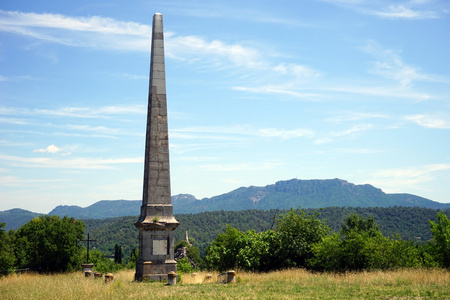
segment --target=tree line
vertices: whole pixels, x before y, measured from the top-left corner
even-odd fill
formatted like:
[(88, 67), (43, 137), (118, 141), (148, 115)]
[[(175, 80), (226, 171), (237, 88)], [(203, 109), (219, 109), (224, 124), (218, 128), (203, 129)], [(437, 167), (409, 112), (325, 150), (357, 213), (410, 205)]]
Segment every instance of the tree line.
[(257, 233), (253, 230), (244, 232), (227, 225), (225, 233), (219, 234), (206, 251), (205, 261), (207, 267), (221, 271), (233, 268), (237, 268), (252, 271), (267, 271), (280, 269), (301, 267), (316, 271), (331, 271), (336, 272), (370, 270), (384, 270), (400, 268), (439, 267), (450, 268), (450, 222), (447, 216), (442, 212), (437, 213), (437, 222), (429, 221), (429, 226), (433, 239), (427, 243), (419, 244), (401, 239), (398, 235), (385, 237), (372, 217), (365, 217), (355, 214), (350, 214), (342, 224), (339, 232), (333, 232), (329, 226), (318, 218), (319, 213), (307, 214), (305, 210), (291, 210), (277, 218), (275, 228)]
[[(280, 268), (303, 267), (320, 271), (336, 271), (386, 269), (401, 267), (450, 267), (450, 224), (448, 220), (448, 211), (442, 212), (426, 209), (399, 208), (383, 209), (334, 208), (335, 214), (331, 214), (329, 209), (317, 210), (262, 211), (210, 212), (193, 215), (177, 215), (180, 225), (176, 232), (177, 246), (187, 247), (188, 258), (181, 269), (188, 269), (187, 260), (193, 262), (196, 267), (223, 270), (236, 267), (256, 271), (267, 271)], [(89, 232), (96, 241), (90, 252), (90, 262), (95, 263), (97, 271), (112, 271), (122, 268), (134, 268), (138, 256), (136, 228), (132, 225), (136, 217), (123, 217), (107, 220), (77, 220), (73, 218), (53, 216), (40, 216), (28, 222), (17, 230), (4, 230), (6, 224), (0, 223), (0, 270), (7, 271), (26, 268), (47, 272), (70, 271), (80, 269), (86, 258), (86, 248), (82, 242), (85, 232)], [(435, 215), (426, 220), (428, 237), (423, 239), (406, 239), (397, 233), (387, 234), (382, 228), (412, 227), (411, 222), (416, 223), (414, 228), (423, 231), (423, 215), (430, 216), (430, 211)], [(402, 217), (404, 225), (385, 222), (379, 226), (378, 220)], [(193, 246), (183, 243), (185, 230), (189, 230), (189, 237)], [(111, 247), (105, 251), (100, 245)], [(381, 218), (376, 212), (385, 212)]]
[[(373, 217), (379, 226), (380, 230), (384, 236), (398, 235), (404, 240), (410, 240), (419, 243), (425, 243), (433, 238), (431, 233), (428, 220), (436, 221), (437, 210), (417, 207), (394, 207), (386, 208), (374, 207), (370, 208), (352, 207), (327, 207), (319, 210), (318, 219), (326, 222), (333, 232), (338, 232), (342, 224), (350, 214), (356, 214), (365, 217)], [(194, 239), (202, 257), (206, 255), (206, 249), (220, 233), (224, 233), (228, 224), (242, 231), (254, 230), (259, 232), (274, 228), (276, 218), (281, 214), (285, 214), (287, 210), (248, 210), (244, 211), (223, 211), (205, 212), (194, 214), (175, 214), (176, 219), (181, 223), (175, 231), (175, 240), (179, 241), (184, 239), (187, 230), (190, 237)], [(86, 227), (86, 233), (90, 233), (97, 241), (94, 245), (109, 257), (113, 257), (116, 244), (122, 245), (124, 257), (129, 257), (132, 251), (138, 247), (138, 231), (133, 224), (139, 216), (129, 216), (97, 220), (92, 219), (84, 220)], [(312, 214), (318, 210), (315, 209), (305, 209), (306, 214)], [(445, 214), (450, 217), (450, 210), (444, 210)]]

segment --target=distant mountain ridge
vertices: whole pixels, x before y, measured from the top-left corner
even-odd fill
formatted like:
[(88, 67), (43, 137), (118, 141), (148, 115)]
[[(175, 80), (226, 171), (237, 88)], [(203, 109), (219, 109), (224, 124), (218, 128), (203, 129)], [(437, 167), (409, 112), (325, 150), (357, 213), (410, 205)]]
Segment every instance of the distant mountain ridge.
[(258, 187), (254, 186), (242, 187), (225, 194), (196, 201), (192, 199), (181, 198), (173, 201), (175, 213), (194, 213), (219, 210), (232, 211), (252, 209), (285, 209), (301, 207), (306, 208), (337, 207), (384, 207), (399, 206), (412, 207), (416, 206), (437, 209), (450, 208), (450, 204), (441, 203), (411, 194), (387, 194), (369, 184), (356, 185), (337, 178), (322, 180), (303, 180), (293, 179), (285, 181), (279, 181), (274, 184)]
[[(200, 200), (189, 194), (181, 194), (172, 196), (172, 202), (174, 209), (174, 214), (191, 214), (209, 211), (238, 211), (252, 209), (260, 209), (264, 210), (298, 208), (347, 207), (390, 207), (394, 206), (415, 207), (422, 207), (436, 209), (445, 209), (450, 208), (450, 203), (441, 203), (411, 194), (386, 194), (380, 189), (368, 184), (358, 185), (336, 178), (337, 179), (313, 180), (302, 180), (294, 179), (283, 181), (279, 181), (273, 184), (262, 187), (253, 186), (247, 187), (241, 187), (228, 193), (213, 197)], [(141, 200), (102, 200), (84, 208), (77, 206), (56, 206), (48, 215), (70, 216), (79, 219), (100, 219), (124, 216), (138, 216), (140, 212)], [(14, 213), (10, 211), (0, 212), (0, 222), (7, 223), (7, 228), (16, 229), (18, 222), (14, 222), (15, 227), (11, 226)], [(27, 215), (23, 220), (27, 219), (23, 224), (35, 217), (34, 213), (23, 210), (17, 210), (18, 216)]]
[(139, 215), (142, 202), (141, 200), (101, 200), (87, 207), (83, 208), (79, 206), (60, 205), (54, 208), (48, 215), (53, 215), (74, 217), (78, 219), (102, 219), (106, 218), (115, 217), (135, 215)]

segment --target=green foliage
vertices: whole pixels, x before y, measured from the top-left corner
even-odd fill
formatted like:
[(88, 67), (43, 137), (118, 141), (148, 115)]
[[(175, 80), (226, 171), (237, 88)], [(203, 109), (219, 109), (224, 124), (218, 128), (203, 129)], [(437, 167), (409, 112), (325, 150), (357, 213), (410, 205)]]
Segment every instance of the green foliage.
[(244, 234), (240, 231), (228, 225), (227, 225), (225, 233), (219, 234), (212, 244), (208, 247), (206, 251), (207, 253), (205, 259), (206, 262), (209, 267), (222, 271), (236, 267), (236, 259), (239, 249), (238, 243), (240, 236)]
[(187, 256), (194, 262), (198, 269), (199, 268), (203, 268), (204, 264), (203, 260), (200, 256), (199, 248), (195, 246), (189, 246), (187, 250)]
[(325, 223), (318, 219), (318, 213), (307, 214), (305, 210), (300, 211), (291, 209), (285, 214), (278, 217), (276, 230), (280, 235), (280, 244), (277, 250), (277, 257), (280, 261), (280, 267), (285, 268), (306, 266), (306, 261), (313, 256), (312, 255), (311, 245), (318, 242), (330, 232), (330, 228)]
[(414, 268), (429, 265), (429, 261), (424, 261), (424, 256), (421, 256), (419, 248), (411, 242), (405, 241), (398, 238), (387, 238), (383, 236), (373, 218), (365, 218), (351, 213), (343, 224), (340, 233), (335, 233), (330, 236), (323, 238), (320, 242), (316, 243), (312, 246), (312, 251), (314, 255), (308, 262), (310, 267), (316, 270), (327, 271), (350, 271), (373, 270), (383, 270), (404, 267)]
[(13, 231), (8, 232), (4, 231), (6, 224), (4, 223), (0, 223), (0, 274), (6, 274), (12, 271), (15, 265), (16, 259), (14, 252), (13, 237)]
[(124, 258), (129, 257), (134, 248), (138, 248), (138, 231), (134, 225), (138, 217), (116, 217), (118, 218), (113, 218), (101, 220), (96, 220), (92, 219), (83, 221), (86, 223), (86, 232), (89, 232), (91, 236), (95, 237), (96, 242), (95, 245), (97, 249), (111, 257), (115, 255), (115, 247), (118, 243), (122, 249), (122, 254)]
[(122, 264), (122, 247), (120, 245), (116, 244), (115, 246), (115, 250), (114, 261), (116, 264)]
[(190, 246), (190, 244), (185, 240), (181, 240), (177, 242), (174, 247), (175, 250), (179, 248), (184, 247), (189, 248)]
[[(379, 226), (384, 236), (394, 236), (398, 235), (404, 240), (409, 240), (424, 244), (433, 238), (428, 220), (436, 221), (437, 210), (417, 207), (397, 207), (385, 208), (375, 207), (369, 208), (347, 207), (329, 207), (321, 209), (318, 219), (325, 220), (327, 225), (334, 231), (339, 231), (343, 223), (350, 214), (354, 213), (363, 217), (372, 217)], [(189, 230), (189, 237), (191, 241), (195, 240), (195, 246), (199, 248), (200, 256), (203, 257), (206, 253), (206, 248), (214, 241), (218, 234), (225, 232), (227, 224), (242, 231), (254, 230), (258, 232), (266, 231), (275, 227), (274, 218), (287, 211), (277, 210), (264, 211), (260, 210), (249, 210), (245, 211), (223, 211), (207, 212), (196, 214), (181, 214), (174, 216), (181, 223), (175, 231), (175, 241), (184, 240), (186, 230)], [(96, 247), (109, 256), (113, 256), (115, 252), (115, 244), (121, 244), (124, 258), (128, 258), (132, 250), (138, 247), (138, 231), (133, 224), (137, 220), (137, 216), (131, 216), (99, 220), (83, 220), (86, 224), (86, 230), (97, 240)], [(305, 209), (306, 214), (312, 214), (315, 210)], [(450, 218), (450, 210), (445, 210), (445, 214)]]
[(7, 231), (11, 229), (16, 230), (26, 223), (33, 219), (33, 218), (41, 216), (43, 214), (36, 213), (29, 211), (17, 208), (13, 209), (4, 211), (0, 211), (0, 223), (4, 223), (6, 224), (5, 229)]
[(253, 230), (245, 232), (240, 231), (228, 225), (225, 233), (219, 234), (214, 242), (208, 247), (205, 259), (209, 267), (222, 271), (233, 268), (239, 268), (252, 271), (267, 271), (275, 269), (292, 267), (305, 266), (305, 262), (311, 255), (311, 245), (315, 242), (319, 241), (329, 232), (329, 228), (319, 220), (317, 218), (317, 214), (308, 215), (303, 211), (291, 210), (284, 215), (278, 217), (276, 230), (269, 230), (257, 233)]
[(440, 212), (437, 215), (437, 222), (429, 221), (432, 233), (435, 246), (436, 253), (436, 257), (438, 261), (442, 266), (446, 268), (450, 268), (450, 221), (444, 213)]
[(181, 273), (181, 274), (194, 272), (193, 271), (194, 269), (189, 261), (189, 260), (186, 256), (185, 258), (179, 259), (177, 262), (177, 273)]
[(238, 242), (240, 248), (236, 260), (236, 264), (242, 269), (250, 271), (267, 271), (277, 269), (279, 260), (276, 254), (278, 253), (276, 250), (280, 243), (279, 234), (272, 230), (258, 233), (252, 230), (247, 232), (241, 236)]
[(82, 238), (84, 230), (84, 223), (73, 218), (62, 217), (61, 219), (57, 216), (43, 216), (35, 218), (18, 229), (16, 233), (17, 237), (16, 244), (16, 253), (19, 267), (34, 268), (38, 268), (43, 271), (68, 271), (76, 269), (80, 267), (81, 259), (80, 253), (81, 249), (77, 244), (77, 240)]
[(126, 268), (129, 269), (134, 269), (136, 268), (136, 264), (139, 259), (139, 249), (135, 248), (130, 254), (130, 256), (127, 262), (126, 263)]
[(356, 232), (360, 233), (367, 232), (368, 236), (373, 236), (378, 235), (380, 231), (378, 226), (375, 222), (372, 216), (365, 218), (354, 213), (350, 214), (342, 225), (341, 231), (343, 235), (349, 234), (352, 232)]
[(124, 266), (120, 264), (115, 263), (113, 259), (108, 258), (105, 254), (100, 251), (96, 249), (90, 251), (90, 262), (94, 264), (94, 269), (99, 272), (103, 273), (107, 273), (116, 271), (124, 268)]

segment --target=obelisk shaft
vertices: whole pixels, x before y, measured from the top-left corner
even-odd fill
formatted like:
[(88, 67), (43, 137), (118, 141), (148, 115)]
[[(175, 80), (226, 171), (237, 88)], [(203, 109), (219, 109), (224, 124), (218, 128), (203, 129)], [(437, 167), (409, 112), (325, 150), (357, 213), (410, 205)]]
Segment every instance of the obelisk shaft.
[(173, 216), (173, 207), (171, 203), (169, 152), (168, 127), (164, 55), (164, 44), (162, 15), (158, 13), (153, 16), (151, 55), (148, 103), (146, 138), (144, 171), (143, 194), (140, 218), (135, 224), (139, 231), (139, 259), (136, 265), (136, 272), (135, 276), (136, 280), (151, 279), (167, 279), (168, 272), (177, 272), (176, 263), (174, 259), (174, 230), (179, 224)]
[(162, 15), (157, 13), (153, 17), (151, 56), (149, 88), (145, 154), (144, 177), (141, 213), (139, 222), (147, 222), (151, 219), (158, 218), (163, 221), (176, 222), (173, 216), (173, 208), (171, 202), (169, 149), (167, 107), (165, 73), (163, 24)]
[(143, 196), (143, 204), (171, 204), (169, 153), (168, 129), (165, 72), (163, 27), (161, 14), (155, 14), (153, 18), (151, 57), (148, 107), (145, 158), (144, 183)]

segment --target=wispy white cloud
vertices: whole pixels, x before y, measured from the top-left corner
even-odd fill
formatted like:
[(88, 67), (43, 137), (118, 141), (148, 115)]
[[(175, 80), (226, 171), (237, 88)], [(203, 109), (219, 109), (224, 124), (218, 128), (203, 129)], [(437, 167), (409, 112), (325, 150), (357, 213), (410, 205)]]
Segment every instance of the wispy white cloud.
[(368, 175), (370, 184), (383, 187), (387, 192), (399, 192), (407, 190), (414, 190), (421, 186), (423, 183), (432, 181), (437, 176), (439, 172), (444, 172), (450, 170), (450, 164), (443, 163), (441, 164), (434, 164), (401, 168), (386, 169), (377, 171), (373, 171)]
[[(262, 128), (256, 129), (251, 127), (247, 125), (236, 125), (238, 126), (206, 127), (189, 127), (181, 129), (176, 129), (172, 131), (176, 134), (170, 134), (178, 138), (188, 138), (194, 136), (188, 134), (200, 134), (207, 138), (220, 139), (219, 135), (234, 135), (251, 136), (269, 138), (278, 138), (287, 139), (303, 137), (310, 137), (314, 135), (313, 130), (301, 128), (293, 129)], [(187, 136), (183, 136), (183, 134), (187, 134)]]
[(29, 123), (29, 121), (24, 119), (14, 118), (6, 118), (0, 117), (0, 123), (12, 124), (17, 125), (28, 125)]
[[(0, 10), (0, 31), (6, 31), (53, 43), (57, 43), (69, 46), (84, 47), (97, 49), (148, 52), (150, 47), (151, 27), (133, 22), (124, 22), (109, 18), (96, 16), (90, 17), (77, 17), (54, 14), (44, 14), (4, 11)], [(250, 47), (239, 43), (232, 44), (217, 40), (210, 40), (192, 35), (187, 36), (179, 35), (173, 32), (165, 31), (165, 56), (188, 62), (195, 62), (197, 67), (209, 66), (216, 70), (226, 69), (237, 67), (259, 72), (264, 71), (268, 74), (280, 75), (295, 78), (294, 86), (300, 79), (304, 82), (318, 76), (318, 72), (308, 67), (297, 64), (274, 64), (265, 57), (278, 54), (266, 53), (259, 48)], [(283, 89), (273, 90), (269, 91), (280, 93)], [(284, 80), (284, 82), (293, 81), (291, 80)]]
[(65, 182), (69, 181), (69, 179), (25, 179), (14, 176), (0, 176), (0, 186), (18, 186), (25, 185), (29, 186), (31, 184), (54, 183), (58, 183)]
[(374, 125), (372, 124), (357, 124), (348, 129), (337, 131), (333, 131), (326, 134), (322, 136), (317, 138), (314, 142), (316, 144), (322, 144), (334, 142), (337, 139), (344, 138), (349, 138), (354, 139), (364, 132), (374, 127)]
[(50, 145), (45, 148), (37, 149), (33, 150), (33, 152), (46, 153), (56, 153), (61, 151), (63, 150), (53, 144), (51, 145)]
[(428, 128), (441, 129), (450, 129), (450, 119), (444, 119), (437, 117), (429, 115), (419, 114), (415, 115), (411, 115), (404, 118), (407, 120), (415, 123), (420, 126)]
[(435, 1), (421, 0), (400, 1), (400, 3), (393, 5), (391, 0), (382, 1), (345, 0), (318, 0), (324, 2), (325, 2), (355, 11), (355, 12), (367, 15), (371, 15), (382, 18), (389, 19), (419, 20), (424, 19), (432, 19), (440, 17), (440, 8), (433, 3)]
[(364, 148), (339, 148), (337, 149), (333, 149), (333, 152), (341, 153), (346, 154), (376, 154), (381, 153), (386, 151), (387, 150), (383, 150)]
[[(25, 80), (42, 80), (42, 78), (30, 76), (31, 75), (24, 75), (8, 76), (4, 76), (0, 75), (0, 82), (7, 82), (5, 81), (14, 82), (21, 82)], [(1, 28), (0, 26), (0, 30), (1, 32)]]
[(6, 164), (12, 167), (31, 168), (44, 168), (67, 169), (113, 169), (116, 165), (125, 164), (143, 163), (143, 157), (127, 158), (112, 158), (108, 159), (100, 158), (80, 158), (82, 157), (68, 159), (40, 157), (24, 157), (0, 154), (0, 159)]
[(268, 85), (255, 87), (251, 87), (237, 86), (233, 87), (234, 90), (262, 94), (272, 94), (287, 95), (292, 96), (296, 98), (303, 99), (310, 101), (314, 101), (324, 97), (319, 93), (312, 93), (304, 92), (297, 88), (287, 87), (283, 84), (277, 86), (275, 85)]
[(302, 27), (309, 26), (308, 24), (297, 19), (290, 19), (285, 16), (278, 17), (258, 9), (247, 9), (243, 7), (237, 9), (228, 5), (221, 5), (218, 3), (211, 4), (208, 2), (193, 3), (188, 6), (182, 5), (176, 6), (171, 2), (170, 8), (173, 12), (185, 16), (190, 16), (198, 18), (223, 18), (229, 20), (231, 19), (257, 23), (276, 24), (294, 27)]
[(349, 112), (345, 112), (339, 113), (332, 117), (326, 119), (326, 121), (333, 122), (357, 121), (369, 119), (386, 119), (390, 118), (387, 114), (377, 113), (357, 112), (347, 111)]
[(310, 137), (314, 135), (314, 131), (307, 129), (296, 129), (290, 130), (271, 128), (266, 128), (262, 129), (258, 129), (258, 135), (264, 137), (275, 137), (284, 139), (288, 139), (302, 137)]
[(20, 11), (6, 11), (0, 10), (0, 30), (31, 37), (37, 39), (69, 46), (89, 47), (103, 49), (108, 48), (114, 50), (143, 51), (148, 51), (149, 43), (149, 36), (151, 36), (151, 27), (147, 25), (143, 25), (133, 22), (123, 22), (108, 18), (95, 16), (91, 17), (73, 17), (57, 14), (43, 13), (45, 14), (18, 12)]
[(435, 11), (423, 10), (414, 9), (414, 8), (406, 6), (407, 5), (389, 5), (388, 7), (381, 10), (368, 10), (368, 13), (377, 16), (384, 18), (395, 19), (431, 19), (440, 17)]
[(199, 168), (203, 170), (211, 171), (230, 172), (244, 171), (253, 170), (265, 170), (272, 169), (279, 166), (283, 165), (283, 163), (279, 162), (259, 162), (257, 163), (246, 163), (224, 164), (210, 164), (200, 165)]
[(180, 36), (173, 33), (165, 33), (165, 48), (167, 56), (177, 59), (186, 60), (193, 60), (197, 63), (203, 63), (207, 62), (216, 68), (221, 67), (228, 67), (230, 63), (234, 66), (241, 66), (252, 69), (262, 69), (267, 68), (267, 64), (266, 60), (262, 59), (262, 54), (258, 49), (243, 46), (238, 44), (227, 44), (218, 40), (208, 41), (202, 38), (195, 36)]
[(373, 127), (373, 125), (371, 124), (358, 124), (348, 129), (341, 131), (335, 131), (330, 133), (331, 136), (338, 137), (350, 135), (354, 135), (356, 133), (360, 132), (365, 131)]
[(406, 88), (411, 86), (414, 81), (440, 81), (432, 75), (421, 73), (418, 69), (403, 62), (400, 56), (395, 51), (388, 49), (384, 49), (377, 43), (373, 41), (369, 41), (363, 49), (366, 52), (374, 56), (378, 60), (373, 63), (373, 68), (370, 72), (386, 78), (395, 80), (401, 88)]
[(361, 85), (344, 85), (340, 86), (331, 86), (322, 88), (323, 91), (344, 93), (345, 94), (353, 94), (360, 95), (385, 97), (389, 98), (400, 99), (409, 99), (418, 101), (422, 101), (429, 100), (435, 98), (435, 96), (429, 93), (411, 90), (411, 88), (405, 87), (386, 85), (367, 86)]
[(135, 114), (147, 115), (147, 108), (143, 105), (132, 105), (130, 106), (114, 106), (92, 107), (64, 107), (52, 109), (42, 108), (36, 108), (28, 109), (30, 108), (7, 107), (0, 107), (0, 115), (25, 116), (45, 116), (64, 117), (87, 118), (107, 118), (114, 115)]

